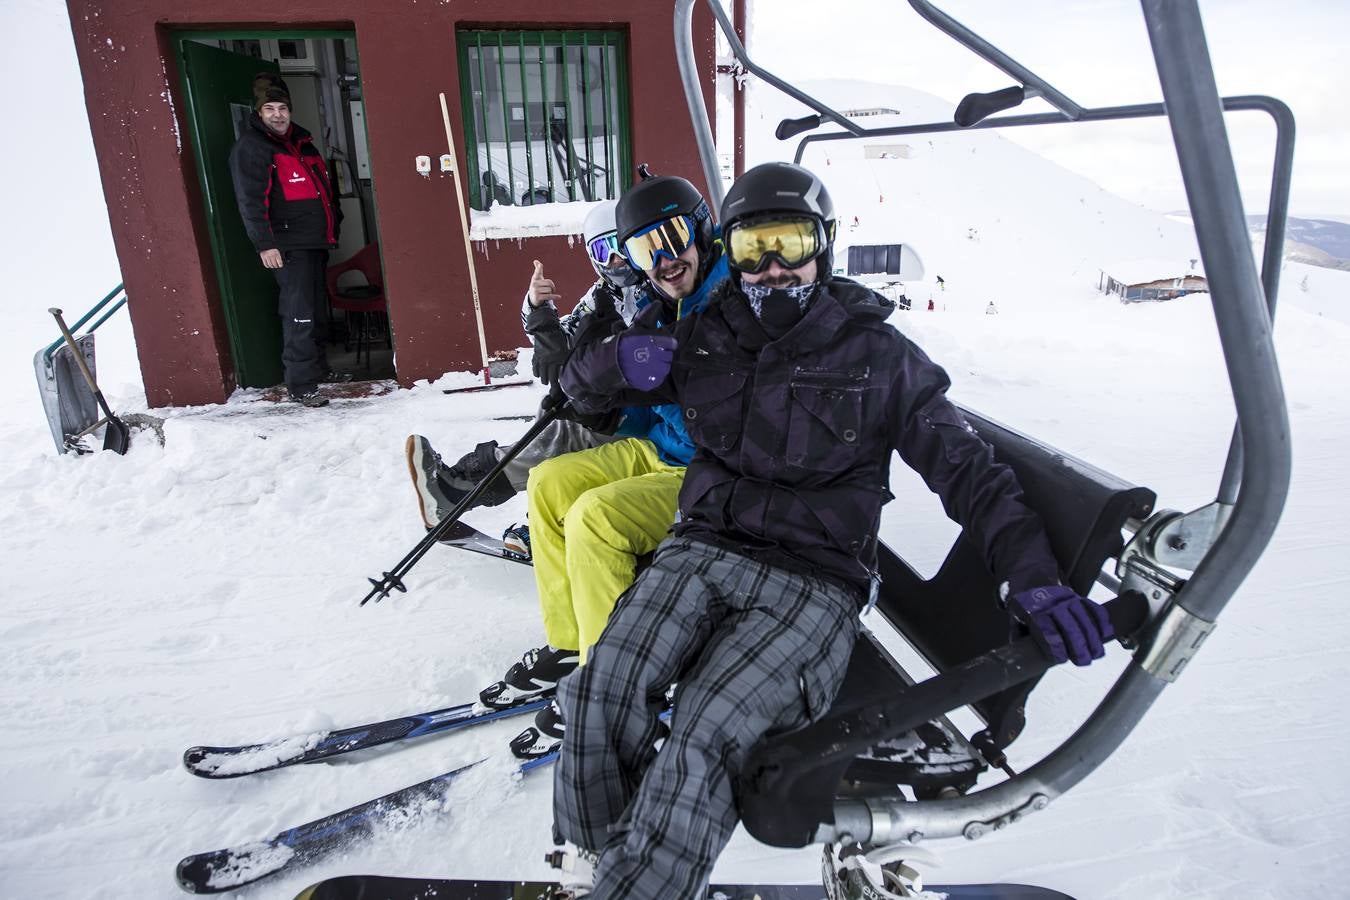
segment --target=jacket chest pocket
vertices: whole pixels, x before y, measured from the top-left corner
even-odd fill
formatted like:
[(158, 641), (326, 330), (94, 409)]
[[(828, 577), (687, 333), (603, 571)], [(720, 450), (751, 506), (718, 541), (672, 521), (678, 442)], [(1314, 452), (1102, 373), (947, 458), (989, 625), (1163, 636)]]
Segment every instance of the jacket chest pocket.
[(682, 401), (684, 422), (687, 430), (696, 443), (714, 451), (729, 451), (739, 439), (742, 429), (743, 396), (747, 378), (745, 374), (729, 370), (720, 371), (700, 368), (690, 372), (683, 391)]
[(301, 162), (287, 159), (284, 163), (278, 163), (276, 170), (276, 176), (281, 186), (284, 199), (290, 201), (317, 199), (319, 195), (310, 176)]
[(799, 371), (794, 372), (790, 387), (790, 402), (786, 458), (789, 465), (831, 472), (845, 471), (855, 463), (862, 433), (864, 389), (868, 373)]

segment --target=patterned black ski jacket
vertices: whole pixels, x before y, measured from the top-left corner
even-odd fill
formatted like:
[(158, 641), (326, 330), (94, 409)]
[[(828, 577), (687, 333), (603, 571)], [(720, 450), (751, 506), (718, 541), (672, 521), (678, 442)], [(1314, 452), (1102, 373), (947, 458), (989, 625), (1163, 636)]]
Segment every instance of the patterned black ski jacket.
[(271, 249), (330, 249), (336, 246), (342, 215), (331, 184), (327, 167), (307, 130), (293, 123), (287, 136), (283, 137), (272, 132), (254, 111), (249, 117), (248, 124), (230, 152), (229, 163), (238, 206), (249, 238), (259, 252)]
[[(681, 404), (696, 449), (680, 494), (681, 519), (675, 531), (792, 570), (849, 584), (865, 597), (875, 560), (881, 506), (893, 497), (888, 490), (890, 453), (896, 450), (940, 498), (947, 513), (981, 549), (991, 571), (1013, 591), (1058, 582), (1058, 568), (1038, 516), (1024, 502), (1012, 469), (993, 460), (991, 448), (971, 430), (945, 393), (951, 382), (944, 371), (885, 320), (895, 306), (883, 297), (847, 279), (834, 278), (819, 290), (802, 320), (779, 340), (770, 340), (737, 287), (728, 281), (702, 310), (665, 329), (679, 341), (671, 376), (650, 393), (633, 390), (618, 369), (617, 334), (580, 347), (562, 374), (561, 385), (579, 410), (590, 413), (621, 406), (674, 402)], [(630, 331), (653, 331), (640, 315)]]

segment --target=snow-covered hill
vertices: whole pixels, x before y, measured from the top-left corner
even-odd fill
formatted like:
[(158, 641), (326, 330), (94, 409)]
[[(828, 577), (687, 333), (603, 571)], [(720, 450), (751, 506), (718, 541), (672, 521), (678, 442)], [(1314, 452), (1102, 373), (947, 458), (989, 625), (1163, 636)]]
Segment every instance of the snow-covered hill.
[[(532, 411), (534, 389), (447, 398), (438, 388), (474, 380), (464, 373), (374, 400), (338, 401), (324, 411), (258, 404), (246, 393), (222, 407), (171, 411), (164, 448), (142, 438), (127, 456), (56, 457), (26, 379), (5, 381), (0, 436), (0, 549), (10, 585), (0, 624), (0, 886), (12, 897), (178, 897), (171, 869), (181, 855), (264, 836), (485, 755), (499, 755), (451, 790), (444, 805), (316, 867), (238, 893), (242, 898), (286, 898), (317, 877), (357, 871), (490, 877), (543, 875), (549, 828), (549, 779), (514, 779), (500, 753), (520, 723), (504, 723), (346, 765), (314, 766), (230, 782), (206, 783), (183, 772), (177, 757), (188, 744), (260, 740), (467, 700), (542, 636), (528, 570), (438, 547), (409, 576), (410, 593), (359, 609), (367, 578), (388, 569), (423, 535), (401, 451), (407, 432), (425, 433), (452, 457), (489, 438), (512, 440), (524, 424), (494, 418)], [(1350, 433), (1348, 325), (1332, 313), (1350, 287), (1350, 272), (1287, 266), (1277, 333), (1293, 427), (1294, 481), (1285, 516), (1270, 548), (1197, 659), (1109, 763), (1042, 814), (977, 843), (943, 842), (937, 881), (1031, 881), (1087, 898), (1339, 897), (1350, 869), (1344, 838), (1350, 780), (1337, 761), (1350, 736), (1342, 695), (1350, 630), (1342, 599), (1350, 588), (1344, 447)], [(947, 291), (926, 280), (939, 308), (897, 313), (892, 321), (951, 371), (956, 398), (1158, 492), (1161, 505), (1187, 510), (1213, 498), (1233, 421), (1207, 297), (1127, 308), (1095, 292), (1096, 269), (1103, 260), (1188, 254), (1194, 243), (1186, 227), (1121, 201), (993, 134), (972, 133), (912, 141), (908, 158), (865, 160), (856, 144), (812, 149), (804, 161), (825, 175), (846, 224), (857, 215), (861, 232), (912, 242)], [(1069, 733), (1103, 693), (1125, 659), (1121, 649), (1088, 670), (1055, 670), (1033, 697), (1028, 734), (1014, 746), (1013, 764), (1025, 765)], [(954, 530), (925, 489), (898, 464), (883, 536), (924, 570), (936, 567)], [(716, 873), (727, 880), (813, 881), (818, 854), (767, 849), (738, 833)], [(838, 105), (880, 105), (944, 115), (916, 91), (841, 84)], [(469, 517), (489, 532), (524, 514), (520, 500)], [(38, 275), (14, 285), (26, 318), (47, 304)], [(63, 248), (41, 246), (30, 261), (57, 276), (67, 261)], [(110, 384), (117, 408), (135, 408), (138, 386), (126, 379)], [(788, 158), (755, 130), (751, 159)], [(770, 130), (782, 113), (759, 91), (754, 108)], [(95, 196), (69, 198), (91, 220), (105, 215)], [(110, 331), (100, 350), (127, 353), (127, 333)], [(1000, 316), (983, 315), (987, 299), (997, 298)]]
[[(989, 130), (809, 144), (802, 161), (826, 180), (839, 213), (842, 243), (908, 243), (919, 251), (932, 285), (934, 276), (943, 275), (948, 306), (966, 304), (983, 311), (988, 301), (1049, 304), (1082, 297), (1097, 284), (1100, 267), (1115, 260), (1164, 257), (1186, 259), (1198, 256), (1191, 228), (1109, 194), (1093, 184)], [(801, 88), (836, 109), (880, 107), (899, 110), (901, 115), (868, 117), (868, 127), (951, 120), (952, 105), (914, 89), (863, 82), (830, 80), (805, 83)], [(756, 87), (746, 150), (750, 160), (791, 159), (798, 141), (778, 142), (771, 133), (779, 120), (806, 114), (807, 108), (769, 88)], [(867, 146), (895, 151), (890, 158), (865, 159)], [(820, 133), (836, 130), (827, 124)]]

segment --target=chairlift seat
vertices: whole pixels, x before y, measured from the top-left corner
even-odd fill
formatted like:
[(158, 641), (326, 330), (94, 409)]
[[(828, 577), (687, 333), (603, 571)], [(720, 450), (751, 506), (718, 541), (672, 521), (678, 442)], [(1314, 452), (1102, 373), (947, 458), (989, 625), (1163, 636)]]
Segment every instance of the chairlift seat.
[[(820, 822), (832, 821), (833, 797), (838, 793), (895, 792), (896, 785), (909, 785), (921, 800), (949, 790), (966, 793), (984, 768), (1005, 763), (1003, 751), (1024, 729), (1026, 699), (1039, 679), (1031, 679), (970, 704), (987, 727), (965, 741), (955, 740), (949, 750), (969, 749), (970, 764), (953, 763), (945, 775), (939, 767), (890, 762), (875, 750), (854, 758), (813, 764), (799, 738), (808, 729), (769, 737), (752, 754), (744, 774), (740, 799), (742, 819), (754, 837), (774, 846), (805, 846)], [(1123, 550), (1122, 530), (1129, 519), (1143, 520), (1152, 511), (1155, 495), (1037, 440), (963, 408), (968, 423), (993, 449), (995, 459), (1010, 466), (1018, 476), (1026, 503), (1040, 514), (1067, 584), (1086, 595), (1106, 561)], [(879, 573), (882, 580), (876, 609), (940, 675), (1007, 644), (1015, 635), (1013, 623), (997, 602), (998, 586), (975, 545), (960, 535), (935, 576), (924, 580), (885, 543), (879, 545)], [(908, 735), (886, 733), (858, 713), (866, 704), (902, 695), (913, 679), (868, 635), (859, 640), (835, 704), (819, 725), (848, 724), (840, 730), (873, 743), (922, 745), (926, 732), (950, 734), (952, 724), (942, 717)], [(799, 771), (788, 772), (782, 761), (790, 759)]]

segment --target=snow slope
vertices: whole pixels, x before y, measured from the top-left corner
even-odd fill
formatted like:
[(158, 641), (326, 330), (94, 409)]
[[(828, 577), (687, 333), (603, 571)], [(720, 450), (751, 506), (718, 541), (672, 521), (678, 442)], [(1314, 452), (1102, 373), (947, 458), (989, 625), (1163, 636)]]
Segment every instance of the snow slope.
[[(541, 638), (531, 573), (520, 567), (438, 547), (409, 576), (410, 593), (359, 609), (367, 578), (389, 568), (422, 536), (401, 450), (406, 433), (426, 433), (451, 457), (490, 437), (510, 441), (526, 423), (493, 419), (532, 411), (534, 389), (447, 398), (438, 388), (473, 381), (466, 373), (373, 400), (336, 401), (327, 411), (261, 404), (244, 392), (222, 407), (170, 410), (164, 448), (140, 438), (126, 458), (55, 456), (25, 367), (0, 387), (0, 550), (11, 584), (0, 630), (0, 896), (175, 898), (172, 867), (181, 855), (258, 838), (500, 750), (523, 722), (494, 725), (362, 760), (212, 784), (184, 773), (177, 758), (188, 744), (260, 740), (463, 702)], [(1292, 422), (1295, 468), (1289, 503), (1273, 543), (1195, 662), (1109, 762), (1047, 811), (981, 842), (935, 843), (947, 864), (931, 880), (1035, 882), (1087, 898), (1338, 897), (1350, 872), (1345, 840), (1350, 780), (1337, 762), (1350, 734), (1341, 692), (1347, 672), (1347, 480), (1339, 467), (1350, 430), (1348, 324), (1328, 312), (1345, 299), (1350, 273), (1288, 266), (1277, 334)], [(842, 144), (806, 159), (824, 174), (845, 216), (914, 244), (948, 290), (925, 281), (910, 296), (935, 296), (939, 309), (895, 314), (894, 322), (950, 370), (957, 399), (1157, 491), (1162, 505), (1188, 510), (1212, 499), (1233, 420), (1206, 297), (1127, 308), (1094, 293), (1098, 260), (1187, 253), (1193, 239), (1183, 226), (1124, 203), (995, 136), (973, 133), (918, 145), (911, 159), (866, 161)], [(548, 778), (514, 779), (500, 757), (453, 788), (443, 807), (313, 868), (239, 892), (241, 898), (283, 898), (322, 876), (358, 871), (491, 877), (543, 875), (549, 828)], [(17, 337), (35, 348), (51, 338), (43, 319), (54, 284), (78, 297), (99, 296), (109, 265), (99, 250), (70, 266), (63, 244), (36, 247), (7, 297)], [(1028, 734), (1013, 747), (1016, 765), (1032, 761), (1070, 731), (1109, 686), (1125, 655), (1119, 650), (1090, 670), (1055, 670), (1033, 698)], [(898, 466), (883, 536), (924, 569), (936, 567), (954, 530), (918, 481)], [(775, 851), (738, 834), (717, 868), (719, 879), (814, 880), (818, 851)], [(125, 331), (111, 330), (99, 345), (116, 374), (107, 386), (117, 409), (142, 405)], [(520, 501), (469, 517), (489, 532), (524, 514)], [(68, 198), (95, 226), (105, 216), (96, 194), (84, 189)], [(56, 79), (67, 114), (78, 117), (78, 88)], [(22, 0), (18, 9), (47, 25), (52, 17)], [(86, 177), (93, 161), (76, 153), (71, 163)], [(771, 155), (757, 137), (751, 159)], [(1001, 315), (982, 314), (992, 296)]]

